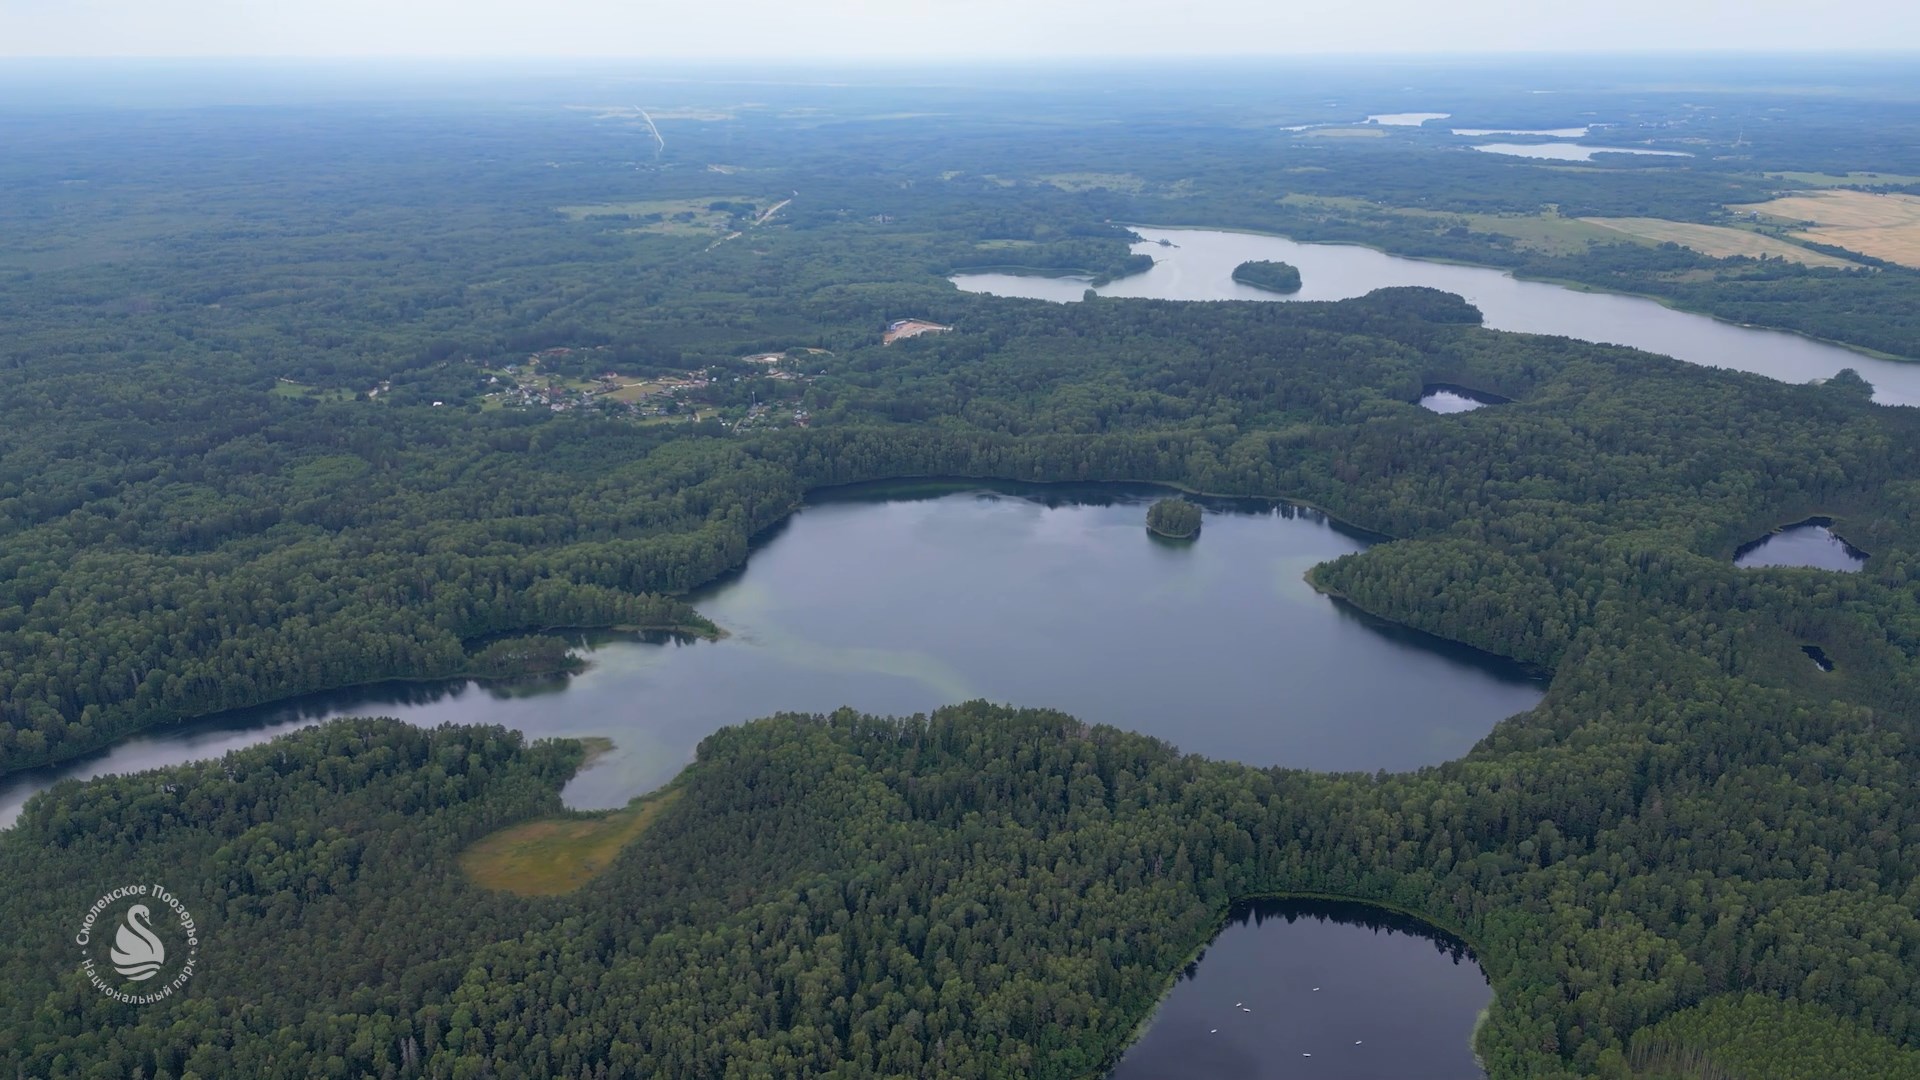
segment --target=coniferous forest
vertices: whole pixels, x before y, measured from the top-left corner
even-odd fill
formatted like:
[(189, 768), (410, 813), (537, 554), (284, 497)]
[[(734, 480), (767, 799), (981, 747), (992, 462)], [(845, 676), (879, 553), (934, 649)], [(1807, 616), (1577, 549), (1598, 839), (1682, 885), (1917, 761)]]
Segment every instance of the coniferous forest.
[[(1489, 330), (1460, 296), (1396, 288), (1341, 302), (1205, 303), (1099, 298), (1063, 305), (958, 292), (946, 275), (985, 267), (1115, 278), (1142, 269), (1122, 220), (1198, 221), (1365, 241), (1587, 281), (1912, 357), (1915, 270), (1818, 270), (1639, 244), (1514, 251), (1488, 223), (1548, 203), (1695, 218), (1767, 192), (1766, 169), (1906, 168), (1817, 109), (1754, 134), (1756, 160), (1562, 171), (1401, 143), (1297, 150), (1300, 172), (1273, 172), (1244, 123), (1195, 121), (1213, 87), (1162, 104), (1183, 153), (1143, 158), (1092, 97), (1059, 90), (1069, 141), (983, 108), (938, 134), (890, 126), (902, 92), (826, 89), (793, 114), (689, 115), (656, 157), (618, 123), (542, 99), (542, 108), (156, 105), (143, 115), (75, 104), (67, 115), (1, 112), (0, 282), (0, 774), (66, 759), (182, 719), (380, 679), (548, 673), (572, 664), (556, 627), (715, 629), (683, 595), (745, 561), (753, 542), (821, 487), (909, 476), (1159, 483), (1201, 493), (1298, 499), (1386, 540), (1311, 570), (1313, 586), (1371, 614), (1552, 672), (1541, 707), (1499, 723), (1465, 758), (1407, 774), (1329, 774), (1208, 760), (1086, 717), (973, 701), (923, 716), (749, 716), (709, 737), (648, 827), (578, 892), (529, 898), (473, 885), (457, 856), (499, 828), (553, 814), (585, 748), (497, 729), (343, 720), (192, 765), (51, 788), (0, 836), (0, 1071), (35, 1077), (1100, 1077), (1237, 897), (1310, 893), (1392, 905), (1469, 940), (1496, 992), (1475, 1044), (1491, 1078), (1920, 1078), (1920, 410), (1880, 406), (1852, 372), (1802, 386), (1606, 345)], [(206, 941), (184, 994), (152, 1007), (103, 998), (71, 963), (72, 919), (122, 877), (184, 883)], [(1872, 557), (1858, 573), (1732, 565), (1742, 542), (1818, 514)], [(1430, 384), (1475, 387), (1508, 402), (1446, 417), (1415, 404)], [(1273, 121), (1318, 121), (1319, 89), (1301, 85)], [(1439, 223), (1376, 211), (1418, 185)], [(1920, 130), (1911, 109), (1880, 103), (1887, 131)], [(905, 318), (946, 328), (882, 344)]]

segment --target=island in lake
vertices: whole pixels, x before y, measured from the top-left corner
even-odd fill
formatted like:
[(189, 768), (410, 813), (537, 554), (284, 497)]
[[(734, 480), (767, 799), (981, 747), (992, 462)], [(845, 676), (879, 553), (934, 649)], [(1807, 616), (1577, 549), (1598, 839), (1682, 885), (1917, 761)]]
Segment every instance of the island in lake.
[(1149, 509), (1147, 516), (1147, 528), (1157, 535), (1175, 539), (1187, 539), (1196, 536), (1201, 526), (1202, 512), (1197, 505), (1180, 498), (1167, 498), (1154, 502)]
[(1238, 283), (1278, 293), (1296, 293), (1302, 288), (1302, 280), (1299, 270), (1292, 264), (1276, 261), (1253, 260), (1240, 263), (1233, 272), (1232, 279)]

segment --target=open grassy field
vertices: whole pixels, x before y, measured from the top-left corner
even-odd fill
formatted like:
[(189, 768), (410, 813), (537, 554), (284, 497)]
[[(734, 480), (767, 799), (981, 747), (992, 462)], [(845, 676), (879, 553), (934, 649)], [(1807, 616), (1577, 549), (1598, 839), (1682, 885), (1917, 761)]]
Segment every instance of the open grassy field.
[(712, 203), (750, 201), (760, 206), (771, 205), (772, 200), (750, 200), (735, 196), (706, 197), (560, 206), (554, 209), (575, 221), (601, 219), (610, 224), (627, 223), (629, 232), (668, 235), (708, 236), (724, 231), (732, 219), (730, 211), (708, 209)]
[(1904, 265), (1920, 267), (1920, 197), (1895, 194), (1877, 194), (1841, 189), (1831, 189), (1794, 194), (1763, 203), (1732, 207), (1738, 211), (1750, 211), (1787, 223), (1813, 222), (1813, 226), (1794, 233), (1794, 237), (1843, 248)]
[(323, 389), (282, 378), (277, 381), (270, 393), (277, 397), (298, 398), (311, 398), (318, 401), (335, 402), (352, 401), (356, 396), (352, 391), (337, 388)]
[(635, 403), (649, 396), (665, 391), (668, 387), (657, 380), (637, 380), (623, 384), (620, 389), (609, 392), (606, 396), (610, 399), (626, 403)]
[(1042, 175), (1035, 178), (1040, 182), (1047, 183), (1064, 191), (1079, 192), (1101, 189), (1130, 194), (1139, 194), (1148, 188), (1148, 183), (1142, 177), (1124, 173), (1068, 172)]
[(679, 798), (679, 790), (670, 790), (601, 815), (542, 819), (515, 825), (480, 839), (459, 856), (459, 863), (470, 880), (483, 887), (528, 896), (549, 896), (570, 893), (603, 871), (624, 847)]
[(1811, 251), (1783, 240), (1742, 229), (1648, 218), (1581, 218), (1584, 222), (1657, 243), (1672, 242), (1712, 257), (1748, 256), (1753, 257), (1772, 256), (1818, 267), (1849, 267), (1857, 264), (1835, 257)]
[(1616, 242), (1622, 238), (1618, 232), (1577, 219), (1552, 214), (1508, 215), (1460, 213), (1401, 207), (1384, 207), (1360, 198), (1299, 195), (1285, 196), (1281, 201), (1303, 209), (1351, 215), (1385, 214), (1429, 222), (1435, 230), (1461, 224), (1473, 231), (1511, 237), (1519, 247), (1551, 254), (1579, 254), (1596, 242)]

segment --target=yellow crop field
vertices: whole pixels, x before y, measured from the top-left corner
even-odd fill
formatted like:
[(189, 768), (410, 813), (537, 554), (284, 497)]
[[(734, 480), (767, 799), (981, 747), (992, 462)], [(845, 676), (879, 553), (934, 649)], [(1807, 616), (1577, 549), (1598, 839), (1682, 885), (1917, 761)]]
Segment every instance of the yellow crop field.
[(1825, 190), (1797, 193), (1763, 203), (1733, 207), (1789, 222), (1814, 222), (1793, 236), (1846, 249), (1903, 265), (1920, 267), (1920, 197), (1896, 194), (1874, 194), (1850, 190)]
[(1741, 229), (1651, 218), (1590, 218), (1579, 219), (1584, 222), (1657, 243), (1672, 242), (1709, 256), (1721, 258), (1739, 256), (1759, 257), (1768, 256), (1786, 259), (1816, 267), (1847, 267), (1857, 265), (1846, 260), (1812, 251), (1780, 239)]

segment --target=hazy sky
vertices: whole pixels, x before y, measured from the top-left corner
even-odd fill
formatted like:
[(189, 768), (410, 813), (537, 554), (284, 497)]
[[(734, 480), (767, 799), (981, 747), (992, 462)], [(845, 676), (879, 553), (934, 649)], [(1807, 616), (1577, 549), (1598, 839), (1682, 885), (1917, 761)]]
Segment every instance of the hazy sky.
[(1561, 0), (1327, 0), (1285, 3), (1270, 0), (580, 0), (0, 0), (0, 56), (546, 56), (851, 58), (1255, 54), (1304, 53), (1712, 50), (1920, 50), (1920, 4), (1910, 0), (1855, 0), (1842, 4), (1786, 0), (1615, 0), (1610, 4)]

